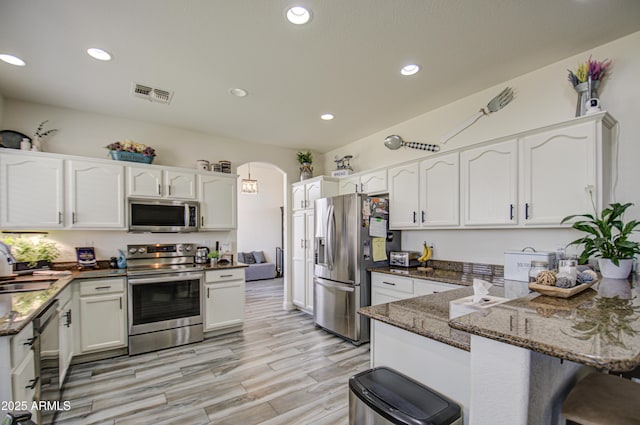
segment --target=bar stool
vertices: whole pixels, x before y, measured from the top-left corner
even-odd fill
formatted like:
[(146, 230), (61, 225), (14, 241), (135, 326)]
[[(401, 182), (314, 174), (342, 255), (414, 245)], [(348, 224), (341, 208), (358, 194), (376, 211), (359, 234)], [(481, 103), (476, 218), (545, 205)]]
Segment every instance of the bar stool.
[(563, 404), (562, 413), (567, 420), (567, 424), (596, 425), (640, 425), (640, 384), (617, 376), (603, 373), (593, 373), (580, 380), (571, 391)]

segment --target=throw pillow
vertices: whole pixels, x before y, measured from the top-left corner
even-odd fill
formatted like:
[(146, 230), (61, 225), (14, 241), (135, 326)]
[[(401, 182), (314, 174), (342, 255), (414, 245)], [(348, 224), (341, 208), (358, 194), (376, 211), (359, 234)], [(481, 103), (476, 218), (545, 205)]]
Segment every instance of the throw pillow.
[(237, 257), (237, 261), (241, 263), (245, 263), (244, 254), (245, 253), (239, 252), (238, 253)]
[(256, 261), (252, 253), (243, 253), (244, 259), (244, 263), (247, 264), (255, 264), (256, 262)]
[(263, 251), (253, 251), (252, 253), (254, 258), (255, 258), (256, 263), (265, 263), (267, 262)]

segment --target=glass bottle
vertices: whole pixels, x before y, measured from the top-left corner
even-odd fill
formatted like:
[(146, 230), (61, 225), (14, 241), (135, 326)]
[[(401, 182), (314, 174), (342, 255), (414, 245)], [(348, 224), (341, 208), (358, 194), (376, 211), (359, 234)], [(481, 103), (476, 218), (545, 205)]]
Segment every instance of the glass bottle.
[(537, 278), (537, 276), (540, 272), (549, 270), (548, 262), (546, 261), (537, 261), (533, 260), (535, 261), (531, 261), (531, 263), (529, 271), (529, 282), (531, 283), (535, 283)]

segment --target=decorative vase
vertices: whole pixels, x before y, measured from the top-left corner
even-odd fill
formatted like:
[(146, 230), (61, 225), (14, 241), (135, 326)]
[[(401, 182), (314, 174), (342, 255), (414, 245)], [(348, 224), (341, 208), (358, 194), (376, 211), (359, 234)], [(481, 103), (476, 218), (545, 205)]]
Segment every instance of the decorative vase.
[(632, 268), (633, 263), (633, 259), (619, 259), (619, 266), (617, 266), (609, 259), (603, 258), (599, 258), (598, 263), (602, 276), (606, 278), (617, 279), (624, 279), (628, 278)]
[(42, 141), (39, 136), (34, 136), (32, 140), (31, 151), (36, 151), (40, 152), (43, 151), (43, 145)]
[(591, 93), (589, 94), (589, 82), (584, 82), (574, 86), (574, 88), (578, 94), (578, 97), (576, 109), (576, 117), (585, 115), (587, 109), (586, 104), (587, 100), (591, 98), (598, 98), (598, 94), (597, 91), (600, 84), (600, 80), (596, 80), (591, 82)]
[(313, 168), (310, 163), (304, 163), (303, 162), (300, 168), (300, 181), (302, 181), (313, 177)]

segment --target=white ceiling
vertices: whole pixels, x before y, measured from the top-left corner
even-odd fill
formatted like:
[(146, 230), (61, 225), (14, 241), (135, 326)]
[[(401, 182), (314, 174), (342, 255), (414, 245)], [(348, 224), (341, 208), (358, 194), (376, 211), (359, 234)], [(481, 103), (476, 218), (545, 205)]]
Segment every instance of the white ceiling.
[[(20, 68), (0, 62), (0, 93), (5, 97), (153, 122), (234, 139), (325, 152), (491, 86), (636, 31), (640, 30), (640, 0), (123, 0), (0, 0), (0, 53), (12, 53), (24, 59), (28, 66)], [(130, 96), (133, 81), (176, 92), (170, 105), (162, 105)], [(296, 3), (311, 8), (313, 16), (309, 24), (297, 27), (284, 20), (285, 9)], [(87, 47), (100, 47), (112, 53), (114, 59), (104, 64), (85, 54)], [(407, 63), (421, 64), (422, 72), (410, 77), (402, 77), (398, 70)], [(244, 87), (250, 94), (242, 99), (229, 95), (229, 88)], [(318, 117), (331, 111), (337, 118), (327, 122)]]

